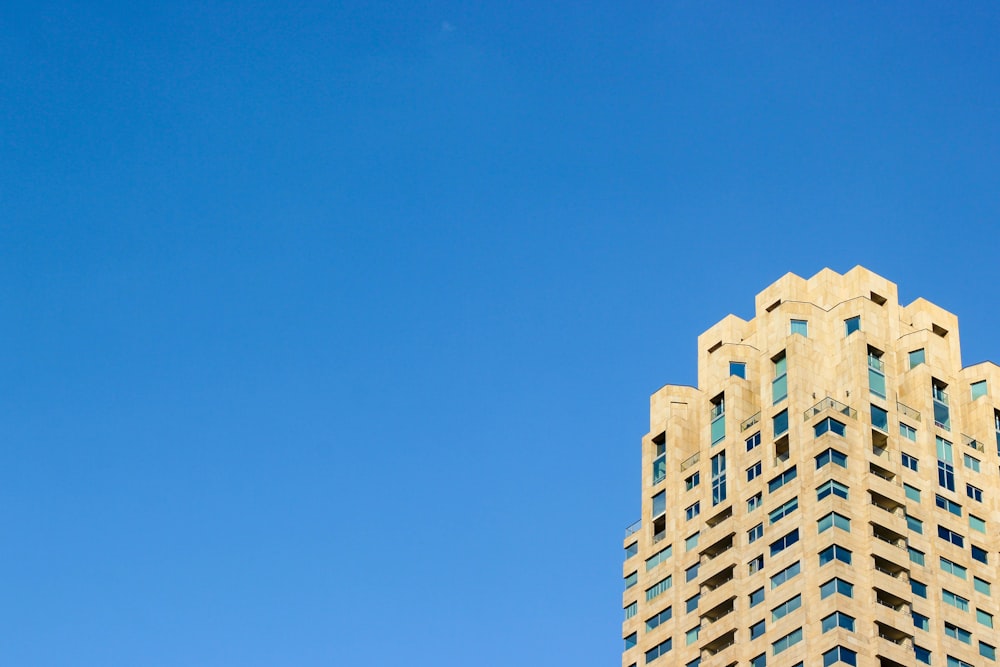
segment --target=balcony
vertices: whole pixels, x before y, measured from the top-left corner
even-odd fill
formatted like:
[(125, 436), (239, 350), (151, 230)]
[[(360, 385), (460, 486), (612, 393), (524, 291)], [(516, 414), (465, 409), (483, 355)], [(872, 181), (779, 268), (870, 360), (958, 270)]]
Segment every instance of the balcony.
[(700, 564), (705, 565), (722, 555), (730, 551), (733, 546), (735, 533), (728, 533), (730, 534), (702, 550), (700, 554)]
[(911, 605), (907, 600), (889, 592), (876, 587), (874, 589), (876, 596), (876, 603), (893, 611), (909, 616), (911, 612)]
[(755, 425), (760, 422), (760, 416), (761, 414), (758, 410), (758, 412), (742, 422), (740, 425), (740, 432), (747, 430)]
[(876, 523), (871, 523), (872, 531), (872, 535), (875, 539), (891, 545), (905, 551), (907, 547), (907, 541), (904, 535)]
[(700, 452), (696, 452), (696, 453), (686, 459), (681, 463), (680, 468), (681, 473), (699, 462), (700, 458)]
[(868, 356), (868, 366), (873, 369), (884, 373), (885, 365), (883, 360), (870, 354)]
[(882, 467), (874, 463), (869, 463), (869, 471), (872, 475), (885, 481), (895, 486), (900, 486), (896, 478), (896, 473), (888, 469)]
[(710, 577), (703, 580), (700, 589), (702, 596), (710, 593), (729, 583), (734, 579), (735, 569), (735, 564), (731, 564)]
[(921, 416), (920, 412), (904, 404), (897, 402), (897, 407), (900, 414), (905, 416), (909, 419), (918, 422), (921, 420)]
[(985, 448), (983, 444), (974, 439), (967, 435), (961, 434), (962, 440), (964, 445), (980, 452), (985, 452)]
[(804, 420), (807, 421), (826, 410), (832, 410), (856, 420), (857, 413), (854, 409), (830, 397), (826, 397), (804, 412)]
[(905, 567), (894, 561), (892, 561), (877, 555), (873, 555), (873, 566), (876, 571), (903, 582), (909, 582), (909, 570)]
[(641, 519), (629, 525), (625, 530), (625, 538), (627, 538), (640, 530), (641, 526)]
[[(702, 661), (714, 656), (718, 656), (735, 644), (736, 631), (734, 629), (721, 635), (717, 638), (703, 645), (701, 648)], [(720, 657), (712, 662), (722, 662), (724, 658)]]
[(880, 509), (896, 517), (903, 518), (905, 511), (905, 507), (903, 503), (873, 491), (869, 491), (869, 495), (871, 504)]

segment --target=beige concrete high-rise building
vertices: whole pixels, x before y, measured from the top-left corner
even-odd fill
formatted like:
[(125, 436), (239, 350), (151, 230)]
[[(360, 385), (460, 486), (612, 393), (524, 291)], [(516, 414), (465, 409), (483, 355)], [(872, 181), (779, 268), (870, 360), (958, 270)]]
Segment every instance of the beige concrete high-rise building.
[(642, 440), (642, 518), (625, 531), (623, 666), (651, 664), (685, 667), (829, 667), (840, 663), (865, 667), (991, 667), (997, 663), (1000, 583), (1000, 495), (997, 451), (1000, 438), (1000, 367), (988, 362), (962, 367), (956, 316), (922, 299), (901, 307), (893, 283), (858, 266), (844, 275), (825, 269), (808, 280), (788, 274), (756, 296), (756, 316), (748, 322), (730, 314), (698, 338), (698, 387), (667, 385), (651, 396), (649, 433)]

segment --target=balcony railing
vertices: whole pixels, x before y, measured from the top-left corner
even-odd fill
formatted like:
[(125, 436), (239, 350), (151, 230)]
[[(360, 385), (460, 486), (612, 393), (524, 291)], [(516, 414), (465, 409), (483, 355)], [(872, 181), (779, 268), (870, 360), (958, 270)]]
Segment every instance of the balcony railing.
[(985, 448), (983, 444), (974, 439), (969, 436), (962, 434), (963, 443), (967, 446), (976, 450), (980, 452), (985, 452)]
[(641, 519), (636, 521), (630, 525), (625, 529), (625, 536), (626, 538), (637, 532), (641, 527)]
[(682, 472), (686, 470), (696, 464), (700, 459), (700, 452), (695, 453), (680, 464), (680, 471)]
[(897, 406), (900, 413), (906, 416), (911, 419), (919, 422), (921, 418), (920, 412), (904, 404), (897, 402)]
[(949, 400), (947, 392), (944, 390), (935, 386), (936, 387), (932, 387), (932, 395), (935, 400), (945, 405), (949, 405)]
[(869, 355), (868, 358), (868, 366), (871, 368), (884, 373), (884, 362), (880, 358)]
[(746, 430), (750, 428), (756, 424), (760, 422), (760, 412), (758, 412), (742, 422), (740, 426), (741, 432)]
[(826, 397), (804, 412), (804, 420), (807, 421), (813, 417), (828, 409), (832, 409), (851, 418), (857, 418), (857, 411), (847, 405), (840, 402), (830, 397)]

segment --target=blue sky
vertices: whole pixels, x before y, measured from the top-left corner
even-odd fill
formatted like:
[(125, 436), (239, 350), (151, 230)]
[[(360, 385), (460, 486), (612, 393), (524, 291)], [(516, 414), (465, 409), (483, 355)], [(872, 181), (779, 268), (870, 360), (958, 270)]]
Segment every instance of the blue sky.
[(749, 318), (755, 294), (783, 274), (866, 266), (898, 283), (903, 301), (923, 296), (960, 315), (966, 363), (998, 358), (995, 243), (1000, 194), (1000, 9), (989, 3), (489, 3), (181, 3), (5, 3), (0, 12), (0, 525), (1, 663), (21, 665), (603, 665), (620, 660), (622, 530), (639, 516), (639, 441), (647, 426), (648, 395), (665, 383), (694, 383), (696, 335), (730, 312)]

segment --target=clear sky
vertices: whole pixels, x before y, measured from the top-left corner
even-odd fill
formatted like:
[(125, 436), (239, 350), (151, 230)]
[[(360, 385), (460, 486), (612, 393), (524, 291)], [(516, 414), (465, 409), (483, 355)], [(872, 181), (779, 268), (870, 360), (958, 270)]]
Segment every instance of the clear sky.
[(648, 395), (665, 383), (695, 382), (695, 336), (730, 312), (750, 318), (755, 294), (782, 275), (864, 265), (898, 283), (904, 302), (923, 296), (960, 315), (966, 363), (1000, 358), (997, 243), (1000, 181), (1000, 10), (995, 3), (550, 3), (509, 1), (492, 3), (49, 3), (41, 1), (0, 6), (0, 645), (0, 664), (24, 666), (379, 665), (476, 666), (619, 664), (623, 528), (639, 516), (640, 436), (647, 431)]

